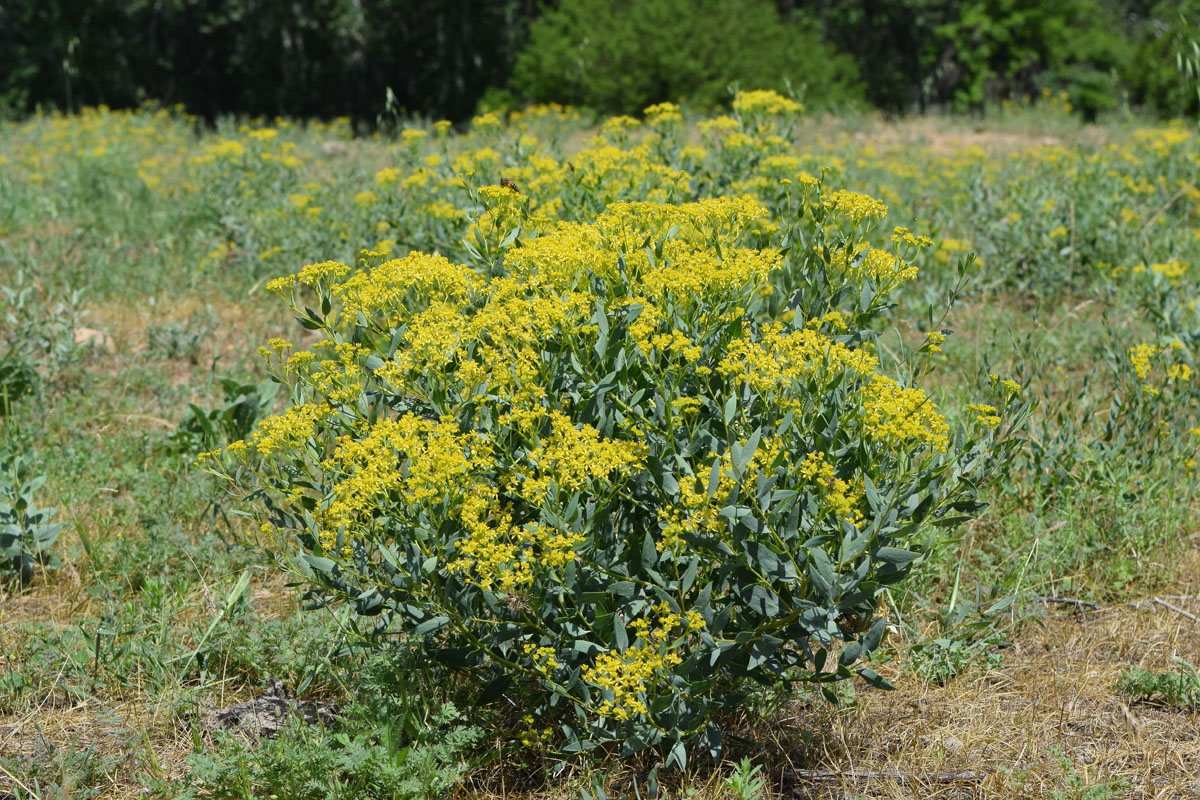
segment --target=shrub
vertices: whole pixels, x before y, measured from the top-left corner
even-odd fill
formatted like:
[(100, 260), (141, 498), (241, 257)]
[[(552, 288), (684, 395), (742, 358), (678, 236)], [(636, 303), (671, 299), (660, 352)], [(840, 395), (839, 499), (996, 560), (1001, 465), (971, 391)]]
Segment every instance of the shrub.
[(547, 11), (530, 26), (529, 41), (516, 60), (511, 82), (517, 93), (531, 100), (581, 105), (612, 113), (636, 114), (651, 104), (685, 98), (702, 108), (725, 104), (729, 99), (727, 85), (736, 82), (750, 88), (786, 89), (789, 83), (817, 103), (829, 105), (860, 99), (856, 68), (848, 57), (835, 53), (815, 31), (796, 22), (782, 22), (772, 4), (766, 0), (625, 0), (615, 3), (604, 0), (566, 0), (558, 8)]
[(952, 430), (919, 385), (944, 337), (931, 332), (912, 358), (885, 373), (871, 326), (927, 241), (897, 228), (885, 250), (864, 244), (885, 204), (848, 190), (824, 194), (812, 179), (793, 198), (793, 215), (768, 228), (763, 207), (745, 197), (680, 204), (616, 203), (588, 224), (530, 219), (518, 194), (504, 187), (482, 187), (496, 249), (479, 270), (420, 252), (386, 262), (368, 252), (356, 270), (335, 262), (316, 263), (270, 284), (322, 340), (305, 352), (277, 340), (268, 351), (269, 369), (292, 389), (294, 404), (227, 449), (260, 471), (255, 490), (265, 545), (312, 584), (318, 600), (339, 599), (427, 641), (432, 656), (512, 693), (532, 692), (536, 724), (557, 723), (565, 751), (619, 740), (627, 753), (652, 745), (671, 749), (667, 763), (683, 764), (687, 740), (720, 750), (716, 713), (736, 706), (753, 685), (804, 680), (826, 686), (853, 674), (884, 683), (863, 661), (884, 638), (875, 599), (919, 563), (928, 524), (952, 526), (979, 510), (974, 487), (1012, 454), (1012, 428), (1001, 419), (1019, 408), (1015, 383), (994, 381), (992, 403), (974, 406), (965, 429)]
[(1122, 66), (1127, 46), (1114, 17), (1096, 0), (1075, 0), (1054, 4), (1031, 3), (1026, 0), (972, 0), (935, 30), (930, 61), (940, 61), (940, 77), (958, 110), (981, 107), (986, 100), (1032, 93), (1036, 83), (1066, 89), (1074, 106), (1090, 118), (1116, 104), (1115, 70)]

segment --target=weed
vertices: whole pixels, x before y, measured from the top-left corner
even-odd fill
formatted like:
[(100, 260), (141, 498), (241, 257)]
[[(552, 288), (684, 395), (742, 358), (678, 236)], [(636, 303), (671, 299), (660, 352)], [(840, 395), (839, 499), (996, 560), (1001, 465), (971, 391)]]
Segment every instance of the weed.
[(147, 325), (145, 330), (149, 352), (153, 355), (170, 359), (185, 359), (195, 363), (203, 344), (216, 326), (216, 318), (210, 312), (194, 312), (187, 320)]
[(1121, 675), (1116, 687), (1117, 691), (1136, 700), (1155, 702), (1183, 709), (1192, 709), (1200, 707), (1200, 676), (1194, 666), (1182, 659), (1176, 659), (1178, 667), (1175, 671), (1163, 672), (1154, 672), (1131, 667)]
[(479, 740), (480, 730), (461, 724), (461, 714), (451, 705), (445, 705), (418, 740), (395, 741), (386, 729), (375, 727), (372, 721), (351, 717), (344, 720), (342, 729), (335, 732), (293, 723), (276, 737), (251, 744), (232, 734), (218, 734), (214, 745), (200, 748), (191, 758), (192, 768), (180, 798), (210, 798), (214, 800), (244, 800), (272, 796), (309, 800), (356, 800), (360, 798), (386, 798), (390, 800), (423, 800), (440, 797), (461, 780), (467, 766), (466, 755)]
[(51, 549), (65, 525), (51, 521), (57, 514), (57, 509), (38, 507), (33, 497), (47, 483), (44, 476), (34, 474), (27, 456), (13, 456), (6, 460), (0, 452), (0, 573), (7, 570), (22, 584), (27, 584), (33, 579), (35, 568), (51, 566)]
[(737, 800), (761, 800), (765, 794), (766, 786), (766, 780), (761, 773), (761, 766), (753, 764), (749, 758), (745, 758), (736, 764), (734, 770), (725, 780), (726, 787)]
[(1051, 790), (1047, 796), (1052, 800), (1117, 800), (1129, 788), (1127, 783), (1119, 780), (1091, 783), (1078, 773), (1072, 760), (1060, 751), (1056, 749), (1053, 753), (1063, 773), (1063, 782), (1066, 788)]

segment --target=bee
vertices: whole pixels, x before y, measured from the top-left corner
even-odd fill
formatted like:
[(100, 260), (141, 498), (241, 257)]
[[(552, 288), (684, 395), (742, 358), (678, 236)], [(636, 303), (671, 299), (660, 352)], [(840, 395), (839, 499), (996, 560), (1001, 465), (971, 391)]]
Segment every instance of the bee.
[(502, 177), (500, 180), (499, 185), (512, 191), (515, 193), (520, 194), (520, 190), (516, 183), (511, 179), (507, 177)]

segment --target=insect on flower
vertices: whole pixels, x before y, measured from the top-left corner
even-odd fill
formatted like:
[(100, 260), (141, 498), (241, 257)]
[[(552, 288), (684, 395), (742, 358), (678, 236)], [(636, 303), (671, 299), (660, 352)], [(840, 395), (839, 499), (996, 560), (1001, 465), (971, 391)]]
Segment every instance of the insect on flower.
[(503, 176), (500, 180), (499, 185), (505, 188), (509, 189), (515, 193), (520, 194), (520, 190), (516, 183), (511, 179)]

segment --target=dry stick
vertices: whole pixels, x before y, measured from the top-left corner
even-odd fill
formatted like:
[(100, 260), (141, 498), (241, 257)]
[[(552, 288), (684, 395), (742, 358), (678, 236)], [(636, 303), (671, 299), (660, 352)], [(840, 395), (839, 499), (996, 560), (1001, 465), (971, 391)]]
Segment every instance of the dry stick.
[(2, 772), (12, 780), (31, 797), (38, 797), (38, 795), (11, 772), (2, 765), (0, 765), (0, 772)]
[(1073, 605), (1081, 611), (1085, 608), (1092, 610), (1099, 610), (1100, 606), (1095, 603), (1072, 598), (1053, 596), (1038, 596), (1036, 599), (1044, 604), (1055, 603)]
[(784, 777), (821, 781), (836, 780), (844, 778), (873, 780), (884, 779), (896, 779), (912, 782), (931, 781), (937, 783), (949, 783), (963, 781), (980, 781), (985, 777), (983, 772), (967, 770), (935, 773), (931, 775), (920, 776), (904, 773), (897, 770), (874, 771), (849, 769), (851, 770), (787, 770), (783, 772)]
[(1154, 597), (1153, 602), (1163, 606), (1190, 619), (1195, 622), (1200, 622), (1200, 618), (1190, 612), (1187, 611), (1158, 597)]
[(1149, 227), (1176, 202), (1179, 198), (1192, 189), (1196, 187), (1198, 179), (1192, 179), (1190, 182), (1176, 192), (1144, 225), (1141, 232), (1142, 236), (1144, 237)]

